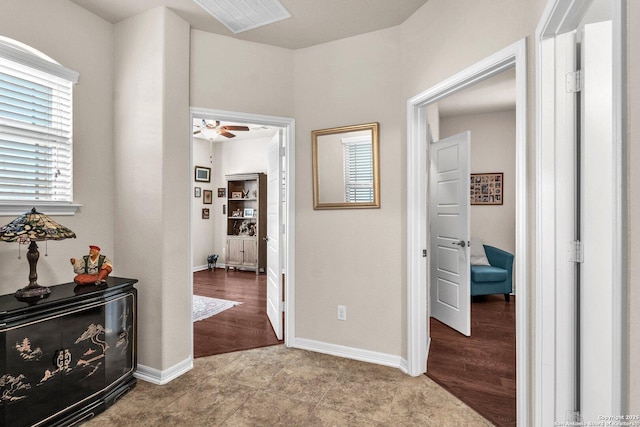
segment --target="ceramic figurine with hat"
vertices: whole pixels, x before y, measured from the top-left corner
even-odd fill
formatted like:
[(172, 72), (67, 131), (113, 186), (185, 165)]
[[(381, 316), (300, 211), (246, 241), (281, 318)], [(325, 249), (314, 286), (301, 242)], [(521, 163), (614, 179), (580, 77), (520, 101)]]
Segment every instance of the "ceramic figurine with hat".
[(100, 247), (93, 245), (89, 245), (89, 255), (86, 255), (79, 259), (71, 258), (70, 261), (74, 268), (76, 275), (74, 278), (74, 282), (79, 285), (86, 284), (93, 284), (98, 285), (105, 282), (108, 275), (112, 271), (113, 266), (110, 260), (104, 255), (100, 255)]

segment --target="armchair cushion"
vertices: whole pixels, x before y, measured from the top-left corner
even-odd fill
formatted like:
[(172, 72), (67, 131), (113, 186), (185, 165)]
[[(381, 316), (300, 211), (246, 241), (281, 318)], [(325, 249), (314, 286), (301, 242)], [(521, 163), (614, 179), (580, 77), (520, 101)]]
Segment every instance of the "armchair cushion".
[(471, 268), (471, 278), (472, 282), (495, 282), (507, 280), (508, 277), (507, 270), (497, 267), (492, 266), (476, 265)]
[(514, 256), (506, 251), (487, 245), (483, 245), (488, 260), (490, 265), (471, 265), (470, 272), (471, 296), (497, 294), (504, 294), (506, 301), (509, 301), (509, 295), (512, 291), (512, 277)]

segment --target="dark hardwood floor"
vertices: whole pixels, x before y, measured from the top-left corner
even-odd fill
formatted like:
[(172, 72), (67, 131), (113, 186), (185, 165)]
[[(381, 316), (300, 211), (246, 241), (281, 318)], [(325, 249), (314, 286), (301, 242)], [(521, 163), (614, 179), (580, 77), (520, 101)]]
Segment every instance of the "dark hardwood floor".
[(510, 302), (506, 302), (503, 295), (474, 297), (471, 306), (471, 337), (466, 337), (435, 319), (431, 318), (430, 322), (432, 339), (429, 352), (427, 375), (497, 426), (516, 426), (516, 378), (515, 374), (516, 358), (515, 299), (512, 295)]
[(257, 275), (253, 272), (219, 269), (194, 272), (193, 285), (194, 294), (209, 297), (238, 301), (244, 303), (201, 321), (194, 322), (194, 354), (195, 358), (284, 343), (276, 337), (266, 315), (266, 274)]

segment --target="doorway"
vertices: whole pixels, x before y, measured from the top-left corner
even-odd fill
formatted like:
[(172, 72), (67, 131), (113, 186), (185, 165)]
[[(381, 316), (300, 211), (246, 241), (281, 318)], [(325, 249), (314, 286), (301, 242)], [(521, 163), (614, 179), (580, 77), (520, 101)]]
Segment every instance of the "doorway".
[[(253, 126), (256, 132), (267, 128), (275, 130), (275, 138), (280, 148), (277, 152), (281, 173), (276, 182), (277, 187), (276, 196), (278, 200), (276, 206), (280, 208), (282, 223), (277, 227), (279, 243), (277, 252), (278, 262), (282, 267), (278, 267), (278, 277), (282, 278), (279, 284), (280, 295), (284, 295), (284, 303), (281, 296), (277, 307), (284, 314), (289, 312), (288, 307), (293, 307), (293, 289), (295, 285), (294, 266), (294, 253), (295, 191), (293, 179), (294, 173), (295, 148), (294, 131), (294, 120), (289, 118), (259, 115), (218, 110), (191, 108), (191, 124), (196, 119), (205, 121), (211, 128), (215, 128), (219, 122), (230, 122), (235, 124), (236, 128), (227, 129), (231, 133), (247, 132), (243, 129)], [(190, 205), (190, 226), (189, 259), (193, 260), (194, 252), (193, 240), (195, 217), (200, 218), (200, 210), (204, 208), (194, 201), (199, 200), (195, 190), (189, 189), (194, 192)], [(292, 316), (286, 315), (284, 325), (274, 325), (274, 330), (277, 334), (280, 327), (280, 333), (285, 335), (284, 343), (288, 346), (288, 338), (293, 329), (293, 321)], [(192, 132), (190, 148), (191, 170), (194, 171), (198, 165), (194, 164), (194, 137)], [(194, 291), (193, 273), (191, 273), (189, 291), (192, 296)], [(224, 255), (219, 253), (217, 262), (224, 262)], [(226, 209), (229, 207), (221, 204), (215, 210)], [(193, 350), (193, 328), (191, 328), (191, 347)], [(287, 288), (283, 289), (284, 276), (287, 278)], [(224, 215), (225, 221), (229, 214), (227, 211)], [(219, 195), (216, 187), (215, 192), (215, 198)], [(204, 218), (206, 213), (203, 209), (202, 216)], [(224, 185), (217, 188), (223, 189)], [(250, 273), (255, 277), (256, 273)]]
[(418, 375), (425, 372), (430, 340), (427, 305), (428, 285), (427, 267), (428, 229), (426, 196), (427, 192), (427, 106), (501, 72), (513, 68), (516, 73), (516, 170), (515, 174), (516, 202), (516, 247), (515, 276), (520, 297), (516, 298), (517, 370), (517, 417), (524, 420), (528, 419), (529, 399), (529, 334), (527, 273), (528, 269), (527, 186), (526, 109), (526, 40), (521, 40), (409, 100), (408, 105), (407, 193), (408, 289), (408, 370), (411, 375)]
[[(511, 280), (498, 284), (473, 284), (473, 289), (458, 285), (460, 296), (448, 291), (452, 283), (464, 282), (463, 273), (470, 271), (467, 260), (472, 264), (486, 265), (487, 259), (479, 256), (485, 245), (492, 261), (506, 268), (510, 256), (518, 257), (515, 248), (515, 155), (516, 109), (515, 70), (511, 68), (428, 106), (428, 118), (431, 142), (429, 151), (431, 198), (435, 198), (437, 182), (451, 183), (452, 167), (441, 168), (434, 160), (443, 161), (442, 144), (468, 133), (468, 169), (461, 173), (459, 209), (448, 203), (442, 203), (442, 195), (428, 205), (432, 226), (430, 255), (430, 273), (431, 289), (429, 311), (430, 343), (426, 375), (464, 402), (497, 426), (516, 426), (516, 330), (515, 326), (517, 283)], [(468, 234), (471, 238), (471, 248), (457, 244), (451, 237), (463, 239), (462, 235), (452, 235), (450, 228), (454, 210), (461, 223), (455, 229), (469, 228)], [(451, 269), (447, 254), (460, 259), (461, 269)], [(432, 267), (437, 259), (440, 268)], [(511, 293), (507, 299), (505, 286)], [(486, 295), (488, 286), (493, 294)], [(466, 310), (461, 309), (461, 304), (467, 304)], [(434, 174), (433, 168), (442, 171)], [(466, 151), (461, 149), (459, 158)]]

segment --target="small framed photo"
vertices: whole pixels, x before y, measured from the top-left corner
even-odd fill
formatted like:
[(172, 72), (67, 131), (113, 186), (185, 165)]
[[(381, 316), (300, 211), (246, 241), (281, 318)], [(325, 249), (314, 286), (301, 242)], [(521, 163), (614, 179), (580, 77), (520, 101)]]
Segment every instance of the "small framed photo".
[(231, 215), (233, 217), (241, 217), (242, 215), (242, 211), (239, 209), (237, 209), (233, 211), (232, 210)]
[(234, 199), (239, 199), (243, 198), (243, 192), (241, 191), (233, 191), (235, 192), (231, 192), (231, 198)]
[(211, 168), (204, 167), (200, 166), (196, 166), (195, 169), (195, 176), (194, 178), (196, 182), (210, 182), (210, 178)]
[(503, 173), (484, 173), (482, 174), (471, 174), (470, 179), (470, 198), (471, 205), (503, 205), (503, 196), (504, 186)]
[(244, 217), (253, 217), (254, 215), (254, 209), (252, 208), (245, 208), (243, 214)]
[(221, 198), (226, 197), (226, 189), (224, 188), (217, 188), (218, 198)]
[(202, 211), (202, 219), (209, 219), (210, 215), (210, 211), (209, 208), (203, 208)]
[(200, 198), (201, 196), (201, 187), (195, 187), (194, 190), (194, 197), (196, 198)]
[(206, 204), (212, 204), (212, 190), (203, 190), (203, 203)]

